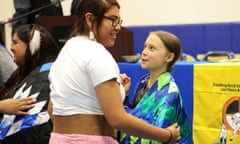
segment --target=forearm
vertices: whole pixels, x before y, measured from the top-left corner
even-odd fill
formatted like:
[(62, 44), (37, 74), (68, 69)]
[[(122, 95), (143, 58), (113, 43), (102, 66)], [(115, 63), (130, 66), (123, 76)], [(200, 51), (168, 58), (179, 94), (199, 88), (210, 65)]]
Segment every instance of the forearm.
[[(118, 91), (119, 91), (119, 87), (117, 83), (113, 81), (109, 81), (97, 86), (96, 89), (101, 106), (105, 117), (108, 122), (112, 127), (135, 136), (165, 142), (167, 142), (170, 137), (170, 132), (167, 130), (160, 128), (154, 126), (150, 124), (129, 114), (124, 110), (124, 106), (122, 104), (122, 100), (120, 94), (120, 92), (116, 93)], [(113, 95), (115, 92), (116, 94), (117, 95)]]
[(171, 134), (170, 133), (168, 130), (162, 128), (158, 128), (146, 122), (131, 115), (126, 113), (125, 116), (122, 117), (117, 125), (115, 125), (115, 128), (119, 130), (135, 136), (145, 138), (159, 141), (164, 142), (168, 141), (170, 137)]
[(0, 100), (0, 115), (4, 113), (4, 101), (2, 100)]

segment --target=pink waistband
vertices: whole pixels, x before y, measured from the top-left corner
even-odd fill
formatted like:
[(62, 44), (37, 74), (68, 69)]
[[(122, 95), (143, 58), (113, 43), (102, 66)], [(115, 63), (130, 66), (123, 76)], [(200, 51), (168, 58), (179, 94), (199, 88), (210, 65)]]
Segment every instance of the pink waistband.
[(74, 134), (65, 134), (55, 133), (51, 133), (51, 138), (50, 136), (49, 144), (96, 144), (118, 144), (118, 142), (113, 138), (109, 136), (104, 136), (92, 135)]

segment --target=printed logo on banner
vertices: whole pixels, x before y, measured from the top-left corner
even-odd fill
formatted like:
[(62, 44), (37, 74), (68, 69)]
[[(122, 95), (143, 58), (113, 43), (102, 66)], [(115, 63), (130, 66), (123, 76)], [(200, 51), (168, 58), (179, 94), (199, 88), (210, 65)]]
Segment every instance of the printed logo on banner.
[(219, 64), (212, 64), (199, 64), (194, 66), (194, 104), (193, 127), (193, 136), (195, 144), (201, 144), (205, 143), (212, 144), (240, 144), (240, 82), (238, 71), (240, 71), (240, 64), (229, 64), (225, 63)]
[(236, 134), (240, 135), (240, 129), (239, 131), (240, 127), (240, 97), (238, 96), (236, 97), (234, 97), (228, 100), (224, 106), (223, 111), (223, 122), (226, 126), (226, 130), (227, 129), (232, 131), (232, 134), (230, 138), (230, 141), (233, 141), (234, 137)]

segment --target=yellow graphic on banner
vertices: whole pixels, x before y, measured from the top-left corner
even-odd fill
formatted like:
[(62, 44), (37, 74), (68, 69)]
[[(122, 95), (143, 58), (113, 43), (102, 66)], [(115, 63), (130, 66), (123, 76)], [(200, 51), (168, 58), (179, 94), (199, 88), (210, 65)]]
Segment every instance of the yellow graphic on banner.
[(193, 138), (195, 144), (240, 144), (240, 73), (240, 63), (210, 63), (206, 64), (194, 64), (194, 103), (193, 126)]

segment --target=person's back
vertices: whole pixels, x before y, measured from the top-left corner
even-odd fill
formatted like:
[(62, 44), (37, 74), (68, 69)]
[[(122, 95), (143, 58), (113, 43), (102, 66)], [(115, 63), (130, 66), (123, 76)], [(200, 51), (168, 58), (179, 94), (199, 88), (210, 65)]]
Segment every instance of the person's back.
[(81, 1), (82, 0), (73, 0), (71, 4), (71, 15), (76, 15), (78, 10), (79, 5)]
[[(29, 24), (34, 24), (35, 22), (35, 18), (38, 16), (63, 16), (63, 14), (62, 7), (60, 1), (59, 3), (55, 5), (54, 4), (50, 5), (55, 1), (51, 0), (14, 0), (14, 4), (15, 12), (13, 16), (13, 27), (12, 34), (13, 34), (16, 28), (22, 25)], [(42, 9), (41, 10), (34, 13), (26, 16), (19, 19), (15, 20), (14, 19), (27, 13), (42, 7), (43, 7), (46, 6), (46, 8)]]
[(11, 53), (8, 51), (9, 50), (0, 45), (0, 87), (2, 87), (11, 74), (16, 68), (17, 67), (12, 58)]

